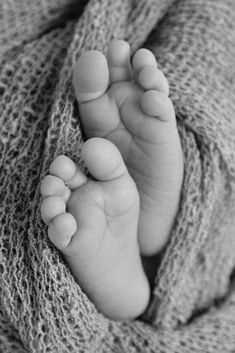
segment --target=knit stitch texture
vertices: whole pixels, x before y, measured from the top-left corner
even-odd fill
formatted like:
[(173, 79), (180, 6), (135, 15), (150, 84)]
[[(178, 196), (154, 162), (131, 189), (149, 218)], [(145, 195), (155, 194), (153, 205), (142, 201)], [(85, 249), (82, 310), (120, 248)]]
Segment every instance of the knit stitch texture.
[[(52, 0), (0, 0), (0, 276), (0, 353), (65, 353), (69, 352), (100, 353), (123, 352), (190, 353), (220, 353), (235, 352), (235, 287), (234, 282), (235, 248), (235, 4), (233, 0)], [(115, 38), (125, 39), (131, 43), (132, 52), (144, 45), (155, 53), (160, 67), (169, 80), (171, 98), (174, 104), (185, 158), (185, 174), (180, 207), (169, 242), (162, 256), (160, 267), (156, 269), (156, 279), (152, 299), (143, 319), (130, 322), (114, 322), (100, 314), (73, 278), (61, 255), (48, 239), (47, 230), (40, 217), (40, 202), (39, 183), (54, 158), (63, 152), (83, 167), (80, 154), (83, 137), (80, 126), (78, 109), (71, 83), (72, 65), (84, 50), (97, 49), (105, 52), (108, 42)]]

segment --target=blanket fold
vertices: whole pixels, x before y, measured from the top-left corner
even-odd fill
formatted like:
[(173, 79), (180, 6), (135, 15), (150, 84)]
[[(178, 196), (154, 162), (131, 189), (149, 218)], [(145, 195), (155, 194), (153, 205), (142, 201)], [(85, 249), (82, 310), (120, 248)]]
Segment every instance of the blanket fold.
[[(8, 353), (19, 352), (95, 352), (186, 352), (235, 352), (235, 295), (234, 284), (235, 244), (235, 10), (234, 0), (117, 0), (92, 0), (88, 1), (56, 0), (0, 0), (0, 247), (0, 352)], [(64, 153), (82, 165), (80, 151), (83, 140), (78, 111), (71, 82), (72, 66), (83, 50), (92, 49), (106, 50), (107, 43), (115, 37), (129, 40), (133, 51), (144, 45), (153, 51), (170, 84), (170, 95), (174, 104), (185, 158), (185, 174), (179, 211), (169, 242), (164, 252), (160, 267), (156, 271), (155, 286), (151, 302), (145, 316), (146, 321), (116, 322), (109, 320), (99, 313), (73, 278), (62, 257), (48, 239), (45, 226), (40, 217), (39, 183), (55, 156)]]

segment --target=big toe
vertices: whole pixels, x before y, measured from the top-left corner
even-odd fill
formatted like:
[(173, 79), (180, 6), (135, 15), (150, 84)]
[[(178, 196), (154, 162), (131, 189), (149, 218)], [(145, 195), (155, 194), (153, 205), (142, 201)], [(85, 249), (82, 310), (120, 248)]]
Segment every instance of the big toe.
[(114, 144), (108, 140), (101, 138), (92, 138), (87, 140), (82, 149), (82, 155), (89, 171), (92, 175), (100, 184), (104, 190), (106, 210), (109, 215), (114, 214), (122, 214), (133, 206), (134, 202), (138, 208), (138, 195), (136, 186), (127, 169), (120, 152)]
[[(87, 140), (83, 146), (82, 153), (83, 158), (91, 174), (98, 180), (102, 181), (106, 181), (111, 180), (117, 178), (126, 173), (126, 168), (124, 162), (120, 153), (116, 146), (108, 140), (101, 138), (92, 138)], [(96, 162), (99, 161), (99, 163)]]
[(101, 96), (107, 90), (109, 83), (109, 73), (107, 61), (104, 55), (100, 51), (94, 50), (84, 52), (77, 61), (74, 66), (73, 75), (73, 83), (76, 96), (79, 103), (87, 102), (95, 99)]

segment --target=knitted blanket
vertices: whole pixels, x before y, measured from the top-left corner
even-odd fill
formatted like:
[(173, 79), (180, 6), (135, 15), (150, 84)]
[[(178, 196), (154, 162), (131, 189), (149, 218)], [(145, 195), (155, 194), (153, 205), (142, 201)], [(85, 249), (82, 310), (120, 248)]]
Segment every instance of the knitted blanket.
[[(74, 352), (97, 353), (144, 352), (169, 353), (210, 352), (217, 353), (235, 352), (235, 288), (234, 284), (235, 246), (235, 6), (234, 0), (73, 0), (0, 0), (0, 275), (0, 352), (8, 353), (45, 352), (59, 353)], [(73, 278), (61, 255), (49, 241), (46, 228), (40, 218), (39, 180), (47, 173), (49, 164), (57, 155), (64, 153), (82, 165), (80, 154), (83, 137), (80, 127), (78, 109), (71, 83), (72, 66), (83, 50), (94, 49), (105, 51), (108, 42), (114, 38), (129, 40), (133, 51), (144, 44), (153, 51), (170, 84), (170, 94), (174, 104), (185, 158), (185, 174), (179, 210), (169, 242), (162, 255), (160, 266), (156, 266), (156, 279), (151, 301), (144, 317), (132, 322), (114, 322), (100, 314)]]

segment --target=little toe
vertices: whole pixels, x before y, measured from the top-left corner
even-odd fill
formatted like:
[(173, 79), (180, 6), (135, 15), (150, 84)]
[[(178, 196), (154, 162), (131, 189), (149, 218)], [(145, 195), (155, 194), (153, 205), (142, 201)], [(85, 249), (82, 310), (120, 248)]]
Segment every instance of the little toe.
[(63, 180), (68, 187), (72, 190), (73, 190), (86, 183), (87, 179), (85, 175), (79, 168), (71, 159), (64, 155), (60, 155), (54, 160), (50, 166), (49, 170), (51, 174)]
[(132, 66), (134, 70), (136, 73), (140, 72), (141, 69), (146, 66), (152, 66), (157, 67), (157, 63), (156, 59), (154, 55), (150, 50), (143, 48), (142, 48), (138, 50), (137, 51), (133, 57), (132, 62)]
[(175, 114), (173, 105), (170, 99), (164, 94), (160, 92), (154, 90), (150, 90), (150, 91), (145, 92), (142, 96), (140, 100), (141, 107), (144, 113), (149, 116), (153, 116), (164, 122), (176, 122), (175, 118)]
[(100, 51), (94, 50), (90, 50), (82, 54), (74, 66), (73, 75), (73, 83), (76, 96), (79, 103), (87, 102), (95, 99), (103, 95), (103, 93), (107, 90), (109, 83), (109, 72), (106, 58)]
[(75, 233), (77, 229), (77, 224), (75, 218), (69, 213), (64, 212), (58, 215), (54, 218), (52, 220), (49, 225), (48, 230), (48, 235), (50, 239), (53, 243), (60, 251), (65, 252), (69, 245), (73, 236)]
[(128, 42), (121, 40), (114, 40), (109, 44), (107, 52), (107, 59), (109, 67), (110, 77), (110, 82), (113, 83), (121, 81), (126, 81), (131, 79), (130, 53), (130, 46)]
[(145, 66), (139, 71), (138, 78), (138, 82), (142, 87), (143, 89), (148, 90), (156, 90), (165, 94), (168, 96), (169, 94), (169, 87), (168, 82), (166, 78), (162, 72), (155, 66)]
[(53, 218), (54, 218), (60, 214), (65, 212), (66, 208), (66, 206), (65, 202), (61, 197), (57, 196), (50, 196), (43, 199), (41, 205), (41, 216), (44, 222), (48, 225), (49, 225)]

